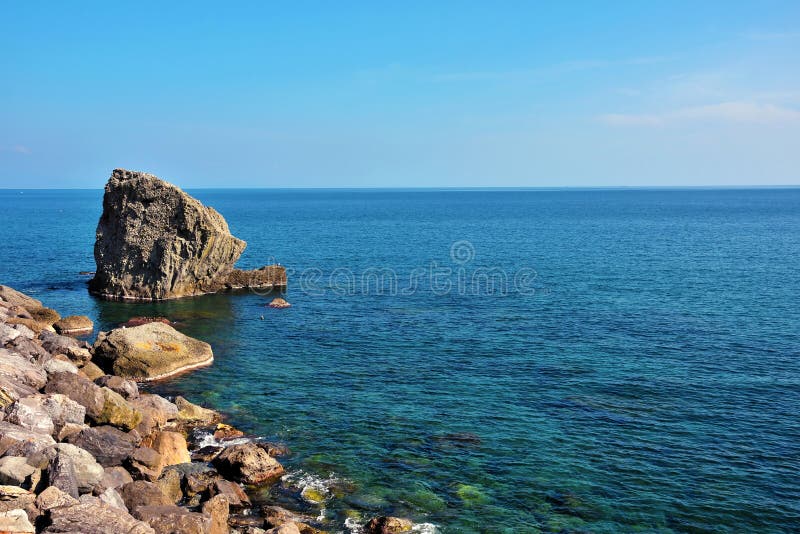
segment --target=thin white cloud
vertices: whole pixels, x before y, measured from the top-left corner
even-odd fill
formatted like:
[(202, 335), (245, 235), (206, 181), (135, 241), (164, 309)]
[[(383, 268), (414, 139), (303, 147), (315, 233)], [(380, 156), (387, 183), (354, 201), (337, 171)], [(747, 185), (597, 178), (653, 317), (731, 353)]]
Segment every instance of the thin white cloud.
[(794, 39), (800, 37), (800, 32), (765, 31), (754, 30), (743, 33), (742, 36), (746, 39), (754, 41), (772, 41)]
[(441, 73), (433, 76), (434, 81), (448, 82), (453, 81), (511, 80), (516, 80), (524, 78), (547, 77), (572, 72), (627, 66), (643, 66), (670, 61), (674, 58), (663, 56), (644, 56), (620, 59), (592, 59), (567, 61), (540, 68), (502, 70), (498, 71), (470, 71)]
[(18, 154), (29, 155), (32, 153), (31, 149), (23, 145), (17, 144), (10, 146), (0, 146), (0, 152), (9, 152)]
[(762, 124), (773, 124), (800, 123), (800, 111), (791, 108), (768, 104), (749, 102), (724, 102), (708, 105), (682, 108), (661, 113), (645, 114), (605, 114), (598, 117), (600, 121), (613, 126), (663, 126), (673, 124), (692, 122), (720, 122)]

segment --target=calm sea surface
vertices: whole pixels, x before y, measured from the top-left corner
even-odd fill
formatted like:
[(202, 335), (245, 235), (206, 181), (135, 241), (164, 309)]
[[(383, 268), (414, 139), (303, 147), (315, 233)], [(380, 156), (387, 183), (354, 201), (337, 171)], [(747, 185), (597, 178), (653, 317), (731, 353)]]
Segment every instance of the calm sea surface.
[[(180, 322), (182, 331), (213, 344), (215, 365), (158, 386), (228, 413), (232, 423), (258, 436), (285, 441), (294, 453), (286, 463), (293, 477), (264, 497), (299, 506), (330, 519), (334, 531), (377, 513), (389, 513), (436, 525), (443, 532), (800, 532), (800, 190), (767, 190), (367, 191), (192, 190), (193, 194), (225, 215), (233, 233), (249, 242), (239, 266), (256, 267), (276, 260), (290, 268), (287, 311), (264, 307), (274, 295), (218, 295), (159, 304), (104, 303), (88, 296), (81, 271), (94, 271), (92, 250), (102, 191), (0, 191), (0, 282), (30, 293), (66, 314), (88, 314), (104, 330), (133, 315), (165, 315)], [(308, 486), (328, 498), (320, 505), (310, 503), (298, 493)]]

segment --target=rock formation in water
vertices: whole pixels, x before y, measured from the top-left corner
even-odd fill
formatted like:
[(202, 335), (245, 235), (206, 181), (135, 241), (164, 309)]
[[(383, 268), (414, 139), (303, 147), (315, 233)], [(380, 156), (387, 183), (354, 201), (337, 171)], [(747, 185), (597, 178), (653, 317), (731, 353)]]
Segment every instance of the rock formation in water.
[(263, 288), (286, 286), (285, 268), (275, 265), (251, 271), (236, 270), (233, 266), (245, 248), (245, 242), (231, 235), (225, 219), (211, 207), (207, 207), (175, 186), (149, 174), (115, 168), (105, 188), (103, 211), (97, 228), (94, 254), (97, 266), (95, 277), (90, 284), (90, 292), (105, 298), (125, 300), (161, 300), (216, 292), (221, 290), (250, 287)]

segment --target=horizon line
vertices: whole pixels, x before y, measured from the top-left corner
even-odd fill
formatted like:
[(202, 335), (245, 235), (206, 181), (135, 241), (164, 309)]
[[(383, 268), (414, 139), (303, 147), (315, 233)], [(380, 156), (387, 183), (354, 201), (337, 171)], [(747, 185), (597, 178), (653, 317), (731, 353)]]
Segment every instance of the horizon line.
[[(573, 190), (731, 190), (786, 189), (800, 189), (800, 183), (796, 184), (775, 184), (761, 185), (751, 184), (737, 185), (733, 184), (713, 185), (600, 185), (592, 186), (586, 185), (564, 186), (423, 186), (415, 187), (393, 186), (335, 186), (331, 187), (301, 186), (290, 187), (278, 186), (177, 186), (181, 189), (188, 190), (264, 190), (287, 191), (415, 191), (546, 191)], [(99, 187), (0, 187), (0, 191), (102, 191), (104, 186)]]

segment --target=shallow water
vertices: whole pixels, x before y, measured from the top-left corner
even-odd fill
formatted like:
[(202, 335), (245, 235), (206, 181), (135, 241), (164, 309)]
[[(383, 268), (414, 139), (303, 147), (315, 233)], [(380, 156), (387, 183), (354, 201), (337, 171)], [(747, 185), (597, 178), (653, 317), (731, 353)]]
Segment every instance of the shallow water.
[[(445, 532), (789, 532), (800, 525), (800, 313), (796, 304), (800, 291), (800, 190), (769, 190), (369, 191), (285, 191), (201, 190), (192, 193), (224, 214), (235, 234), (249, 242), (241, 264), (250, 268), (276, 260), (291, 268), (287, 298), (294, 306), (283, 311), (264, 307), (273, 296), (249, 293), (211, 296), (156, 304), (108, 303), (88, 297), (80, 271), (93, 270), (92, 247), (102, 191), (0, 191), (3, 218), (0, 281), (34, 294), (63, 313), (89, 314), (104, 329), (135, 315), (164, 315), (180, 322), (183, 331), (213, 344), (215, 365), (164, 383), (160, 388), (225, 411), (237, 427), (290, 445), (292, 479), (267, 497), (301, 505), (339, 528), (380, 512), (407, 516)], [(327, 498), (322, 506), (305, 502), (299, 491), (311, 485)], [(493, 275), (493, 292), (480, 273)]]

